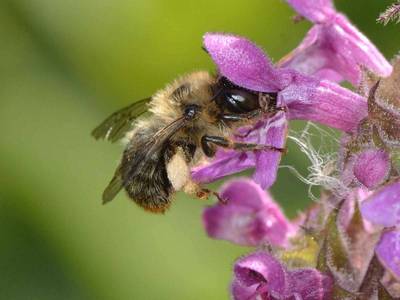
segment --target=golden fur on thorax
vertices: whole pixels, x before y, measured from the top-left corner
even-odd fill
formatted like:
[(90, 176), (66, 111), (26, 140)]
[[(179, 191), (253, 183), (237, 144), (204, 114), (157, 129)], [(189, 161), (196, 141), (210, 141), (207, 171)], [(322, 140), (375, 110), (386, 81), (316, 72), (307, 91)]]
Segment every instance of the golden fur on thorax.
[[(216, 77), (205, 71), (198, 71), (180, 77), (155, 94), (149, 104), (149, 111), (166, 122), (169, 123), (182, 116), (184, 108), (188, 105), (193, 104), (199, 105), (203, 108), (198, 118), (189, 126), (174, 136), (173, 139), (178, 139), (185, 135), (189, 134), (194, 138), (200, 139), (206, 133), (210, 135), (229, 135), (229, 129), (217, 119), (220, 110), (212, 99), (212, 93), (211, 86), (216, 83)], [(175, 92), (182, 87), (186, 87), (177, 92)]]

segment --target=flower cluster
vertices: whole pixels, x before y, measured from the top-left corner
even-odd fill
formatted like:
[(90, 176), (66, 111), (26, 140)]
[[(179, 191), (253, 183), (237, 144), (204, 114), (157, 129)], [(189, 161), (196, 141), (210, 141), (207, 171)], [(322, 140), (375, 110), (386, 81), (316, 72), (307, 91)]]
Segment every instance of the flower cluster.
[[(287, 108), (287, 113), (277, 113), (274, 118), (268, 118), (259, 122), (243, 140), (248, 142), (281, 147), (285, 145), (287, 130), (287, 120), (300, 119), (314, 121), (350, 133), (367, 114), (367, 103), (366, 98), (336, 84), (332, 80), (346, 79), (354, 83), (362, 78), (362, 65), (383, 78), (392, 73), (392, 67), (369, 40), (363, 35), (342, 15), (336, 12), (330, 0), (322, 0), (310, 5), (308, 0), (288, 1), (302, 14), (317, 24), (308, 32), (309, 36), (317, 27), (319, 32), (312, 41), (304, 40), (297, 49), (275, 67), (265, 53), (253, 43), (244, 38), (226, 34), (209, 33), (204, 36), (204, 46), (217, 66), (220, 74), (239, 86), (258, 92), (274, 92), (278, 94), (277, 105)], [(268, 188), (274, 183), (281, 154), (270, 151), (249, 154), (222, 150), (217, 153), (217, 157), (212, 163), (193, 170), (193, 178), (200, 182), (210, 182), (224, 176), (255, 167), (254, 180), (264, 188)], [(312, 70), (302, 68), (303, 63), (308, 66), (313, 66)], [(334, 73), (344, 76), (329, 76)]]
[[(243, 152), (219, 150), (213, 160), (192, 169), (192, 177), (199, 182), (207, 182), (251, 168), (255, 169), (252, 179), (235, 179), (222, 186), (220, 194), (228, 203), (220, 203), (205, 209), (203, 216), (204, 227), (210, 237), (257, 248), (255, 252), (239, 259), (235, 265), (231, 290), (233, 299), (241, 300), (260, 299), (304, 299), (311, 300), (334, 299), (393, 299), (400, 296), (400, 171), (397, 163), (400, 152), (400, 57), (389, 63), (369, 40), (342, 14), (337, 12), (331, 0), (286, 0), (298, 13), (314, 24), (298, 47), (274, 65), (263, 50), (245, 38), (229, 34), (207, 33), (204, 37), (204, 46), (217, 67), (219, 74), (238, 86), (259, 93), (276, 93), (278, 112), (258, 121), (249, 128), (239, 128), (237, 140), (281, 148), (285, 147), (290, 121), (296, 119), (316, 122), (341, 131), (342, 135), (335, 179), (343, 188), (340, 193), (335, 191), (336, 186), (325, 186), (320, 201), (293, 220), (288, 219), (266, 189), (273, 185), (282, 153), (275, 151), (263, 151)], [(356, 92), (338, 85), (343, 79), (357, 87)]]
[(354, 84), (359, 83), (361, 76), (360, 67), (364, 66), (376, 74), (384, 77), (390, 75), (391, 71), (391, 66), (370, 41), (352, 25), (350, 21), (342, 14), (335, 11), (331, 0), (320, 0), (316, 1), (302, 0), (286, 0), (298, 13), (314, 23), (314, 25), (299, 46), (291, 53), (281, 61), (281, 65), (292, 67), (306, 74), (313, 75), (322, 79), (327, 79), (338, 82), (344, 79), (349, 81)]

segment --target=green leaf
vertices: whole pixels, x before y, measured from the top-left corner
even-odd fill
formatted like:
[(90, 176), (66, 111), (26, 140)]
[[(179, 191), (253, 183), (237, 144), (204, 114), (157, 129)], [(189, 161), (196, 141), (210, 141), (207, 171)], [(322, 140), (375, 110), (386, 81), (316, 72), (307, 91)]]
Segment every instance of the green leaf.
[[(322, 272), (329, 273), (335, 278), (337, 293), (341, 295), (342, 294), (349, 291), (357, 291), (357, 286), (353, 269), (350, 260), (350, 256), (348, 251), (346, 238), (344, 233), (340, 231), (337, 224), (338, 214), (338, 209), (334, 209), (329, 215), (324, 228), (321, 233), (326, 236), (322, 242), (317, 262), (317, 269)], [(345, 298), (336, 298), (340, 300)]]
[(296, 245), (294, 250), (286, 251), (282, 252), (281, 259), (289, 266), (293, 268), (315, 267), (317, 260), (319, 250), (319, 246), (315, 238), (309, 235), (305, 235), (302, 239), (296, 242), (299, 245)]
[(338, 214), (338, 210), (334, 209), (328, 217), (325, 227), (326, 237), (326, 255), (329, 266), (332, 267), (341, 272), (343, 272), (347, 275), (351, 275), (353, 274), (351, 266), (349, 259), (349, 254), (345, 243), (345, 239), (342, 232), (338, 228), (337, 222)]

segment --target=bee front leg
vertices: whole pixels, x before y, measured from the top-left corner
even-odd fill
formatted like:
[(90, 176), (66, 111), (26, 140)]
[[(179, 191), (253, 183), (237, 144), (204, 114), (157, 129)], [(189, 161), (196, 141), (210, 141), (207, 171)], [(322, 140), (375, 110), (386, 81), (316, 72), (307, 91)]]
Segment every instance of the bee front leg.
[[(272, 117), (276, 114), (281, 111), (285, 112), (287, 111), (286, 107), (279, 107), (273, 106), (275, 107), (268, 107), (264, 109), (259, 109), (243, 114), (231, 114), (233, 113), (219, 115), (219, 120), (230, 122), (253, 121), (253, 122), (258, 120), (262, 117), (264, 118), (268, 118)], [(252, 132), (252, 128), (243, 134), (236, 133), (235, 136), (241, 138), (245, 138)]]
[(271, 150), (285, 153), (287, 149), (267, 145), (263, 145), (251, 143), (247, 143), (235, 142), (228, 139), (224, 137), (216, 136), (210, 136), (206, 135), (202, 137), (201, 141), (202, 145), (205, 144), (213, 144), (224, 148), (237, 150), (240, 151), (244, 151), (267, 150)]
[(224, 121), (238, 122), (239, 121), (247, 121), (253, 119), (255, 119), (262, 116), (263, 112), (262, 109), (257, 109), (248, 113), (240, 114), (229, 113), (223, 114), (220, 115), (219, 118)]
[(207, 157), (213, 157), (215, 154), (217, 149), (216, 149), (215, 145), (213, 145), (203, 136), (201, 139), (201, 146), (204, 153)]
[[(257, 110), (249, 114), (222, 114), (220, 117), (221, 120), (229, 122), (234, 122), (249, 121), (249, 120), (258, 118), (261, 114), (262, 116), (262, 112), (261, 110)], [(244, 138), (248, 136), (250, 134), (251, 130), (251, 129), (244, 134), (236, 134), (234, 135), (240, 138)]]

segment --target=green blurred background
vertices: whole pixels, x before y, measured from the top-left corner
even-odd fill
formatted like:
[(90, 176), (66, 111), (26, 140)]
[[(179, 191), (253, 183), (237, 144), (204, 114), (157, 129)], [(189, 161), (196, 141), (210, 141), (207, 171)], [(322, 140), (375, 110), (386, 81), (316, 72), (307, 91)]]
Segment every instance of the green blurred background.
[[(282, 0), (227, 1), (131, 0), (100, 1), (96, 0), (0, 0), (0, 9), (0, 158), (0, 299), (227, 299), (232, 265), (235, 258), (250, 250), (245, 248), (207, 238), (201, 225), (201, 213), (205, 203), (179, 195), (170, 212), (164, 216), (151, 215), (142, 211), (121, 194), (115, 201), (106, 206), (100, 204), (101, 193), (110, 178), (121, 155), (121, 147), (104, 142), (95, 142), (90, 136), (91, 129), (110, 113), (136, 99), (146, 97), (180, 74), (199, 69), (213, 70), (213, 63), (200, 48), (202, 34), (208, 31), (232, 32), (249, 37), (265, 48), (275, 61), (297, 45), (310, 26), (306, 21), (294, 26), (290, 18), (294, 13)], [(400, 49), (399, 27), (394, 24), (384, 27), (375, 23), (375, 18), (391, 1), (364, 0), (352, 1), (341, 0), (335, 2), (378, 46), (388, 58)], [(307, 204), (307, 188), (288, 171), (283, 168), (272, 191), (290, 217)], [(294, 145), (289, 145), (290, 151), (283, 163), (294, 165), (300, 172), (306, 173), (307, 162)], [(294, 128), (302, 128), (299, 122)]]

